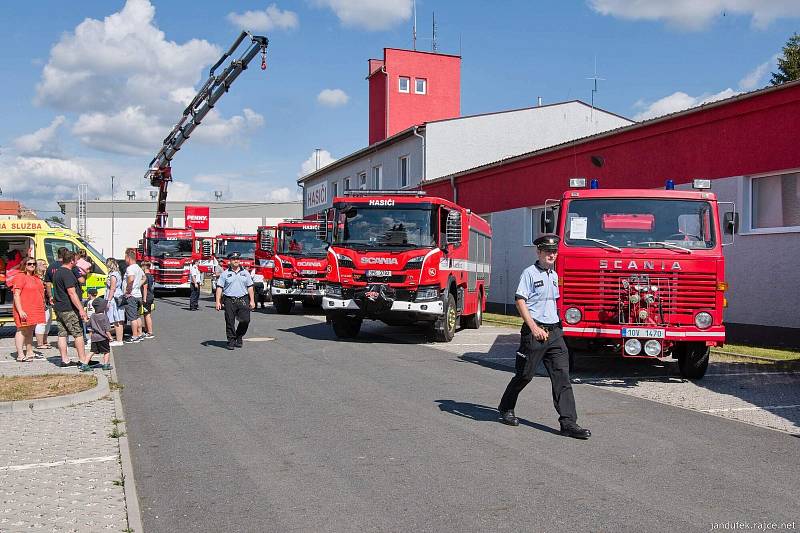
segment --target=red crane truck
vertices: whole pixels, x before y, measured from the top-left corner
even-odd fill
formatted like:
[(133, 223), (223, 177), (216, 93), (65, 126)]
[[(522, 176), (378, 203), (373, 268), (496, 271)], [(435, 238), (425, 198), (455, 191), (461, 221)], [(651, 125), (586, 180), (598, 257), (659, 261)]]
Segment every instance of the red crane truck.
[(380, 320), (389, 325), (421, 324), (438, 342), (452, 341), (459, 321), (466, 328), (480, 328), (490, 283), (491, 263), (491, 230), (488, 222), (471, 211), (444, 199), (428, 196), (422, 191), (354, 191), (333, 199), (333, 206), (326, 214), (326, 220), (332, 220), (331, 244), (328, 250), (329, 273), (322, 307), (338, 338), (356, 337), (364, 319)]
[(613, 346), (624, 357), (647, 358), (665, 358), (670, 355), (677, 359), (681, 376), (692, 379), (702, 378), (708, 366), (710, 346), (723, 346), (726, 337), (722, 311), (727, 304), (722, 228), (732, 234), (738, 222), (735, 210), (725, 214), (725, 222), (721, 226), (716, 195), (708, 191), (710, 180), (695, 180), (693, 191), (675, 190), (670, 180), (665, 190), (641, 189), (599, 189), (597, 180), (592, 180), (592, 189), (585, 189), (585, 178), (574, 178), (569, 181), (572, 189), (565, 192), (556, 206), (548, 206), (542, 214), (541, 230), (545, 232), (556, 230), (561, 238), (556, 266), (560, 282), (559, 310), (564, 324), (563, 331), (571, 350)]
[[(210, 69), (208, 78), (184, 111), (179, 121), (164, 140), (161, 149), (151, 162), (145, 176), (153, 187), (158, 187), (157, 211), (154, 224), (145, 231), (140, 247), (144, 259), (148, 259), (153, 263), (154, 289), (189, 288), (188, 262), (190, 258), (200, 259), (201, 253), (193, 229), (167, 227), (168, 215), (166, 210), (168, 185), (172, 182), (171, 160), (205, 117), (260, 51), (262, 56), (262, 69), (266, 68), (265, 58), (268, 39), (262, 36), (255, 36), (243, 31), (232, 45)], [(238, 59), (233, 59), (219, 75), (214, 71), (234, 53), (249, 35), (251, 44)]]
[(277, 312), (283, 314), (291, 313), (295, 300), (300, 300), (304, 307), (317, 307), (322, 304), (328, 267), (327, 250), (327, 242), (319, 237), (320, 224), (311, 220), (295, 219), (278, 223), (273, 247), (269, 250), (274, 252), (271, 291), (272, 302)]

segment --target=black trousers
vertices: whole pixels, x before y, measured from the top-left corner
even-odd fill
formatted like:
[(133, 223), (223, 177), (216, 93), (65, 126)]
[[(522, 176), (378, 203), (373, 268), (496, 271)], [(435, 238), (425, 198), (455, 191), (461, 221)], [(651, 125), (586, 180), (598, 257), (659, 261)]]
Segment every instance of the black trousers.
[(569, 426), (578, 422), (574, 396), (569, 376), (569, 357), (561, 328), (550, 331), (547, 341), (540, 341), (534, 338), (531, 332), (522, 334), (519, 349), (516, 356), (515, 373), (504, 393), (498, 408), (502, 412), (514, 409), (520, 392), (528, 385), (532, 379), (536, 368), (542, 359), (551, 381), (553, 402), (556, 410), (559, 415), (559, 421), (562, 427)]
[[(250, 320), (250, 316), (249, 297), (247, 296), (236, 298), (223, 296), (224, 311), (226, 326), (226, 333), (228, 342), (232, 342), (239, 338), (244, 336), (247, 331)], [(238, 325), (235, 324), (238, 319)]]
[(198, 305), (200, 290), (199, 284), (191, 283), (190, 286), (190, 292), (189, 309), (198, 309)]

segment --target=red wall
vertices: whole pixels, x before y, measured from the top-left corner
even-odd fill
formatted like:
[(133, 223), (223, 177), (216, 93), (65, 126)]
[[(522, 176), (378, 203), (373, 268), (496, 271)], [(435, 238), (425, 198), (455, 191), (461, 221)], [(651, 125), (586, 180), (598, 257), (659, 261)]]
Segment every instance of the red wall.
[[(369, 79), (369, 145), (373, 144), (386, 138), (386, 84), (387, 76), (383, 72), (379, 72), (372, 75)], [(369, 60), (371, 62), (376, 60)]]
[[(604, 137), (457, 177), (458, 203), (478, 213), (486, 213), (542, 204), (549, 198), (559, 198), (567, 186), (569, 177), (598, 177), (602, 188), (661, 188), (667, 178), (683, 184), (694, 178), (719, 178), (798, 168), (800, 162), (800, 83), (792, 85), (742, 98), (717, 106), (638, 127)], [(426, 193), (452, 200), (452, 189), (448, 180), (425, 184)], [(599, 169), (591, 164), (590, 155), (601, 155), (605, 160), (605, 166)]]

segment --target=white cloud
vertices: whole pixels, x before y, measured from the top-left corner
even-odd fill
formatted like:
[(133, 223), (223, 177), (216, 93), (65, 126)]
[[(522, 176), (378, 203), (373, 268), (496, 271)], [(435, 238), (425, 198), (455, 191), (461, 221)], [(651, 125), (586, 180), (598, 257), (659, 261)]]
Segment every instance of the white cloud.
[[(36, 90), (35, 103), (62, 111), (79, 113), (72, 131), (85, 145), (103, 151), (126, 154), (144, 154), (158, 150), (162, 140), (181, 115), (184, 108), (197, 92), (196, 87), (206, 67), (222, 54), (218, 47), (204, 40), (193, 39), (181, 44), (169, 40), (155, 24), (155, 9), (149, 0), (128, 0), (121, 10), (100, 20), (86, 18), (71, 32), (65, 33), (52, 48)], [(208, 142), (224, 142), (241, 130), (263, 125), (263, 117), (252, 111), (226, 119), (214, 111), (207, 117), (208, 123), (197, 129), (197, 137)], [(213, 127), (215, 131), (203, 132)]]
[(779, 55), (775, 54), (771, 59), (757, 66), (739, 81), (739, 87), (743, 90), (749, 91), (766, 85), (766, 77), (776, 65)]
[(317, 170), (317, 156), (319, 163), (319, 169), (337, 160), (332, 157), (329, 151), (325, 150), (320, 150), (318, 157), (316, 152), (317, 151), (311, 153), (310, 157), (301, 164), (301, 170), (298, 174), (298, 178)]
[(751, 16), (752, 26), (763, 30), (773, 21), (782, 18), (800, 17), (800, 3), (796, 0), (660, 0), (588, 0), (588, 5), (598, 13), (630, 20), (663, 20), (671, 25), (690, 30), (700, 30), (708, 26), (713, 19), (729, 15)]
[(59, 128), (66, 120), (63, 115), (59, 115), (53, 120), (49, 126), (40, 129), (32, 133), (23, 135), (17, 138), (13, 142), (13, 146), (18, 153), (24, 156), (58, 156), (61, 152), (57, 142), (57, 132)]
[(284, 202), (297, 201), (301, 200), (301, 196), (299, 192), (295, 191), (294, 193), (287, 187), (283, 187), (270, 191), (267, 195), (267, 200), (274, 202)]
[(636, 107), (644, 107), (644, 110), (638, 113), (633, 117), (635, 121), (641, 121), (664, 115), (708, 103), (734, 96), (740, 92), (729, 88), (715, 94), (705, 94), (695, 97), (679, 91), (658, 100), (650, 104), (640, 101), (635, 104)]
[(256, 10), (239, 13), (232, 12), (227, 15), (227, 19), (234, 25), (240, 29), (254, 31), (269, 31), (275, 29), (294, 29), (298, 27), (299, 23), (297, 14), (291, 11), (285, 10), (281, 10), (273, 3), (264, 10)]
[(349, 97), (342, 89), (323, 89), (317, 96), (318, 103), (327, 107), (339, 107), (345, 105), (349, 101)]
[(409, 20), (412, 9), (412, 0), (394, 0), (390, 1), (380, 0), (314, 0), (317, 6), (330, 8), (337, 16), (343, 25), (349, 27), (359, 27), (370, 31), (385, 30), (400, 22)]

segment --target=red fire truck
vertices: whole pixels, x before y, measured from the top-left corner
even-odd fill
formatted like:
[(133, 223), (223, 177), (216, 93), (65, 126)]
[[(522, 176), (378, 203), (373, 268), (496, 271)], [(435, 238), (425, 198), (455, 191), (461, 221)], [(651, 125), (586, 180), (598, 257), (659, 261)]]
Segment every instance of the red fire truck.
[[(542, 214), (541, 230), (549, 233), (558, 217), (557, 232), (561, 237), (556, 268), (560, 279), (560, 315), (564, 323), (564, 333), (572, 350), (613, 346), (624, 357), (664, 358), (670, 355), (678, 360), (681, 376), (700, 379), (707, 370), (710, 347), (724, 344), (723, 309), (727, 304), (724, 294), (726, 288), (722, 235), (716, 195), (708, 191), (710, 180), (694, 180), (694, 191), (675, 191), (670, 180), (666, 190), (599, 189), (597, 180), (592, 180), (592, 189), (585, 189), (585, 178), (573, 178), (569, 183), (573, 189), (566, 191), (556, 206), (548, 206)], [(735, 210), (725, 215), (725, 232), (735, 232), (736, 215)]]
[(213, 269), (216, 263), (214, 253), (215, 242), (214, 237), (200, 237), (198, 236), (195, 241), (194, 246), (195, 252), (199, 254), (198, 269), (204, 274), (209, 275), (213, 273)]
[(335, 198), (326, 219), (333, 222), (328, 258), (330, 266), (323, 306), (338, 338), (356, 337), (364, 319), (380, 320), (389, 325), (419, 324), (425, 326), (437, 341), (448, 342), (453, 339), (458, 322), (468, 328), (480, 328), (489, 287), (491, 264), (491, 229), (486, 221), (472, 212), (444, 199), (426, 196), (423, 191), (351, 191), (346, 196)]
[(241, 264), (243, 268), (250, 270), (255, 265), (255, 255), (257, 234), (221, 234), (215, 237), (216, 249), (215, 255), (219, 264), (222, 269), (226, 269), (228, 265), (227, 255), (234, 252), (238, 252), (241, 257)]
[(328, 243), (317, 234), (321, 224), (310, 220), (297, 219), (280, 222), (277, 227), (274, 245), (268, 250), (274, 252), (271, 291), (272, 301), (278, 313), (285, 314), (291, 313), (295, 300), (300, 300), (304, 307), (318, 307), (321, 303), (324, 294), (328, 263), (326, 248)]
[(195, 253), (195, 234), (193, 229), (175, 228), (169, 228), (150, 226), (145, 231), (143, 240), (140, 241), (141, 257), (152, 262), (152, 272), (154, 279), (154, 289), (189, 289), (189, 268), (188, 263), (190, 259), (199, 259), (199, 254)]

